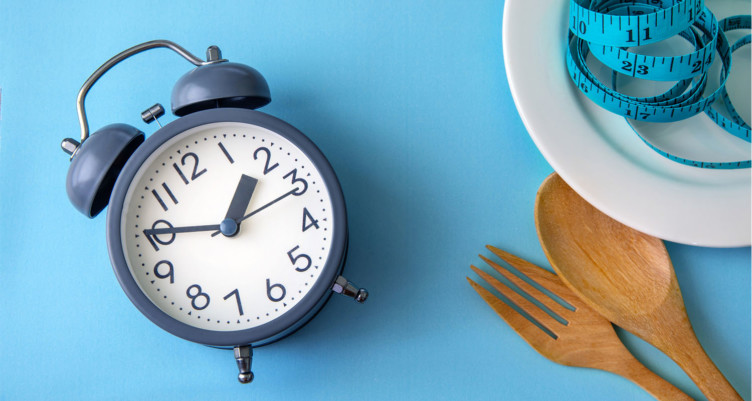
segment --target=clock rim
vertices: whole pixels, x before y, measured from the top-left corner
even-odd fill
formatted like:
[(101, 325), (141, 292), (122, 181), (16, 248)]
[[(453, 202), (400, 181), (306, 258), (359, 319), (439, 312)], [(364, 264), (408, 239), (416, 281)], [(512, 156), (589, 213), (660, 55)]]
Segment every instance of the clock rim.
[[(219, 108), (199, 111), (179, 118), (156, 131), (139, 147), (128, 160), (116, 181), (110, 200), (107, 215), (107, 244), (112, 266), (119, 284), (130, 300), (145, 317), (164, 330), (186, 340), (211, 346), (224, 347), (250, 344), (256, 346), (265, 345), (287, 336), (301, 327), (316, 315), (330, 297), (332, 286), (337, 276), (342, 272), (347, 251), (348, 233), (346, 208), (343, 193), (335, 172), (322, 152), (308, 137), (291, 125), (273, 116), (254, 110), (230, 108)], [(328, 191), (332, 202), (333, 233), (327, 262), (322, 266), (320, 275), (307, 294), (292, 308), (277, 318), (254, 328), (229, 331), (219, 331), (198, 328), (176, 320), (154, 304), (139, 287), (127, 265), (122, 244), (121, 225), (125, 197), (136, 173), (149, 156), (167, 141), (190, 129), (204, 125), (224, 122), (245, 123), (267, 129), (287, 139), (308, 157), (320, 173)]]

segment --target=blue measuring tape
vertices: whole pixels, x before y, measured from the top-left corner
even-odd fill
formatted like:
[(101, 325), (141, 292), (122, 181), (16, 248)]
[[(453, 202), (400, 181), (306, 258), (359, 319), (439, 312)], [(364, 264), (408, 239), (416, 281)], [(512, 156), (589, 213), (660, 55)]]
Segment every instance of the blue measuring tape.
[[(746, 35), (731, 46), (724, 32), (739, 29), (751, 29), (752, 21), (749, 15), (729, 17), (720, 21), (705, 7), (703, 0), (582, 0), (570, 0), (569, 43), (566, 60), (570, 76), (581, 92), (598, 105), (624, 117), (643, 142), (663, 156), (680, 163), (697, 167), (723, 169), (749, 168), (752, 161), (710, 162), (687, 159), (659, 149), (642, 136), (632, 125), (631, 120), (654, 122), (670, 122), (685, 119), (704, 112), (717, 124), (730, 134), (750, 142), (750, 128), (732, 105), (725, 87), (731, 66), (733, 51), (752, 42), (752, 35)], [(670, 89), (663, 93), (648, 97), (634, 97), (617, 91), (617, 81), (624, 76), (658, 81), (677, 81)], [(666, 57), (643, 55), (629, 50), (635, 47), (656, 43), (678, 35), (688, 41), (694, 49), (691, 53)], [(586, 62), (589, 54), (613, 70), (611, 84), (606, 85), (593, 75)], [(703, 96), (707, 85), (709, 68), (718, 58), (722, 64), (719, 87), (707, 96)], [(728, 117), (718, 112), (712, 105), (719, 99), (723, 101)]]

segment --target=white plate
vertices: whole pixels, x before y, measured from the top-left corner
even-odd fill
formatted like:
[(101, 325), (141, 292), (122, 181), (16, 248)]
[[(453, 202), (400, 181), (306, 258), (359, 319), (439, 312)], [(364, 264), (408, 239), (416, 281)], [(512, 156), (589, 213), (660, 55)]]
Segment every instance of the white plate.
[[(670, 241), (700, 246), (731, 247), (750, 245), (751, 199), (751, 178), (749, 169), (733, 170), (708, 170), (678, 164), (661, 156), (646, 146), (630, 128), (624, 119), (597, 106), (579, 92), (572, 83), (566, 69), (565, 56), (569, 1), (561, 0), (555, 5), (527, 0), (507, 0), (504, 7), (503, 26), (503, 54), (509, 85), (519, 113), (532, 139), (547, 161), (572, 188), (597, 208), (618, 221), (645, 233)], [(666, 150), (708, 161), (725, 161), (750, 159), (750, 144), (724, 133), (703, 114), (679, 123), (649, 124), (639, 127), (641, 133)], [(740, 87), (749, 88), (749, 60), (737, 61), (737, 53), (741, 53), (749, 59), (749, 45), (734, 53), (734, 66), (746, 63), (746, 73), (732, 74), (747, 82)], [(749, 110), (749, 92), (741, 89), (742, 104), (734, 103), (745, 118), (750, 118), (743, 110)], [(741, 4), (742, 14), (749, 12), (749, 0), (726, 0), (733, 5)], [(709, 7), (720, 18), (731, 14), (720, 14), (712, 5), (719, 2), (707, 1)], [(729, 91), (735, 101), (734, 89), (740, 86), (730, 85)]]

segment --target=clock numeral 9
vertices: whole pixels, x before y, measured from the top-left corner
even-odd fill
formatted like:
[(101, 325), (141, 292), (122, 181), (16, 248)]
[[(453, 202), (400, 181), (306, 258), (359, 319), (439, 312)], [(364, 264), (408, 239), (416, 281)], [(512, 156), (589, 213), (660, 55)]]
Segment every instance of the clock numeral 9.
[(294, 185), (301, 183), (303, 188), (298, 188), (292, 195), (299, 196), (306, 192), (308, 187), (307, 183), (305, 179), (299, 178), (296, 176), (297, 172), (297, 169), (294, 169), (282, 177), (285, 178), (291, 177), (292, 183)]
[(302, 231), (304, 232), (311, 228), (312, 227), (316, 227), (314, 228), (319, 229), (318, 220), (314, 219), (310, 212), (304, 206), (303, 212), (303, 216)]
[[(187, 297), (191, 299), (191, 303), (192, 307), (196, 310), (202, 310), (208, 307), (210, 302), (210, 298), (208, 294), (204, 293), (199, 285), (196, 284), (189, 286), (186, 292)], [(195, 294), (192, 294), (192, 290), (195, 290)], [(201, 302), (204, 305), (200, 305)], [(201, 300), (197, 302), (200, 298)]]
[(259, 153), (263, 153), (265, 156), (265, 163), (263, 173), (265, 175), (272, 171), (274, 169), (280, 165), (277, 162), (270, 166), (271, 153), (270, 150), (265, 147), (260, 147), (254, 151), (253, 156), (254, 160), (258, 160)]
[(305, 267), (296, 267), (295, 270), (299, 272), (304, 272), (310, 268), (312, 264), (311, 258), (307, 255), (302, 253), (296, 256), (293, 255), (294, 252), (299, 249), (299, 246), (295, 246), (294, 248), (287, 252), (287, 254), (294, 267), (296, 262), (301, 259), (305, 260)]
[[(164, 279), (169, 278), (171, 284), (174, 283), (174, 268), (171, 262), (166, 260), (162, 260), (155, 265), (153, 270), (154, 274), (157, 278)], [(166, 265), (168, 269), (166, 273), (160, 273), (160, 265)]]
[(193, 159), (193, 167), (191, 175), (190, 180), (186, 177), (177, 163), (173, 163), (174, 168), (182, 180), (186, 185), (192, 181), (196, 179), (203, 174), (207, 172), (205, 168), (198, 172), (198, 168), (199, 158), (195, 153), (189, 152), (184, 155), (181, 159), (181, 165), (186, 167), (186, 161), (189, 157)]
[[(286, 291), (285, 287), (281, 284), (271, 284), (270, 279), (266, 279), (266, 283), (268, 300), (269, 299), (274, 302), (278, 302), (282, 300), (286, 296)], [(278, 293), (281, 291), (281, 295), (277, 297), (272, 294), (272, 292), (275, 289), (281, 290), (274, 293)]]

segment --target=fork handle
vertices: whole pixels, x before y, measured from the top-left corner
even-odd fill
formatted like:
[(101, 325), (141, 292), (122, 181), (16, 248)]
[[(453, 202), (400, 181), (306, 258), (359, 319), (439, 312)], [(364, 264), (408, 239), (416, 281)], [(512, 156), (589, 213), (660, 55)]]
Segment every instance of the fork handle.
[(659, 401), (694, 401), (691, 397), (646, 367), (633, 356), (633, 355), (624, 356), (617, 364), (611, 364), (603, 370), (606, 370), (626, 378), (638, 385)]

